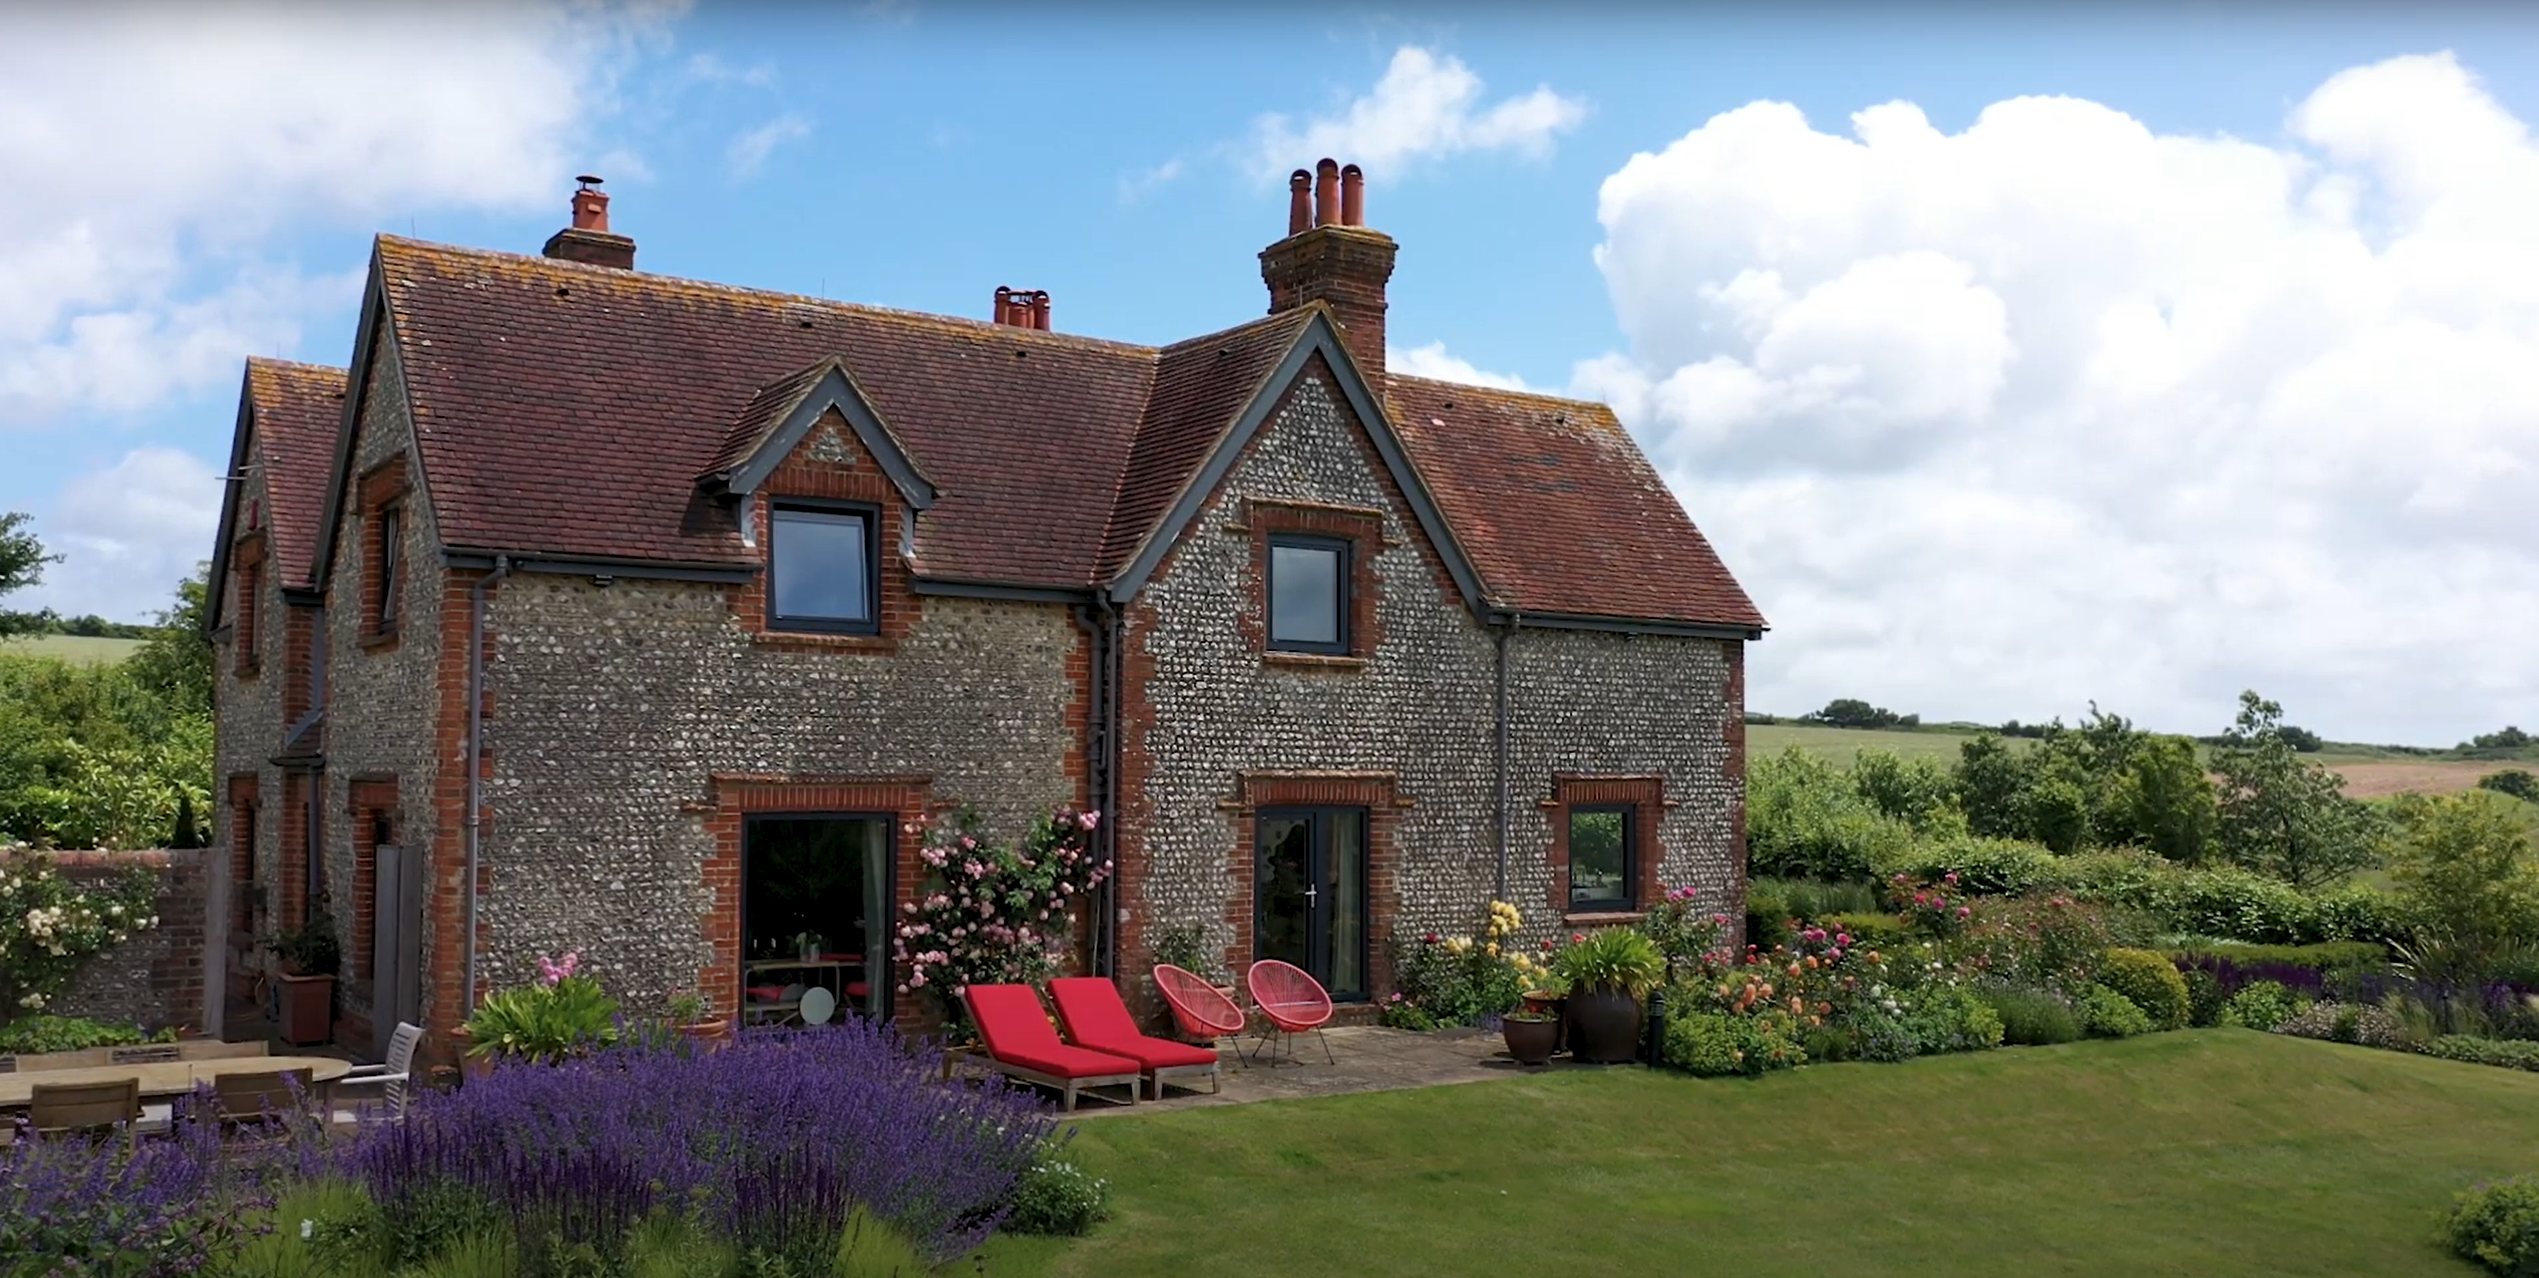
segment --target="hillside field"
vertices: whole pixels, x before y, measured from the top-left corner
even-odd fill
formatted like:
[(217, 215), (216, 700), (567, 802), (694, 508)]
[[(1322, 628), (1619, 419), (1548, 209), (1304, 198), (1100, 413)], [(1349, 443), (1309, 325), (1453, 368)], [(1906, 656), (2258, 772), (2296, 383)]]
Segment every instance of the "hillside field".
[(55, 634), (14, 636), (0, 641), (0, 656), (36, 656), (51, 657), (78, 664), (116, 664), (126, 659), (142, 646), (144, 640)]
[[(1789, 723), (1747, 725), (1748, 759), (1779, 753), (1791, 745), (1847, 766), (1863, 748), (1883, 749), (1905, 757), (1925, 757), (1952, 763), (1973, 732), (1940, 728), (1901, 730), (1852, 729)], [(2525, 762), (2409, 758), (2367, 748), (2331, 748), (2308, 756), (2338, 771), (2348, 782), (2347, 794), (2360, 798), (2382, 797), (2403, 792), (2450, 793), (2472, 788), (2480, 777), (2511, 767), (2539, 767)], [(2030, 738), (2003, 738), (2015, 750), (2034, 745)]]

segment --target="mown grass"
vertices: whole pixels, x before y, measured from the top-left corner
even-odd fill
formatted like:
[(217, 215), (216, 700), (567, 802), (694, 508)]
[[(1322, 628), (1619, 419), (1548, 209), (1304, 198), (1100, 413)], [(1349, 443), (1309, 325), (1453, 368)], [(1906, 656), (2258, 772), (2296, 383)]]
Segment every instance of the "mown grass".
[(1814, 1067), (1757, 1080), (1700, 1080), (1632, 1068), (1558, 1073), (1459, 1086), (1116, 1118), (1082, 1125), (1072, 1152), (1113, 1184), (1116, 1216), (1084, 1240), (996, 1239), (985, 1259), (993, 1275), (1124, 1275), (1223, 1272), (1258, 1264), (1283, 1272), (1424, 1275), (1531, 1273), (1994, 1275), (2091, 1274), (2473, 1275), (2437, 1243), (2434, 1217), (2456, 1192), (2486, 1177), (2539, 1169), (2539, 1076), (2230, 1029), (1885, 1064)]
[(0, 641), (0, 657), (13, 656), (51, 657), (76, 664), (118, 664), (138, 650), (145, 640), (56, 634), (14, 636)]

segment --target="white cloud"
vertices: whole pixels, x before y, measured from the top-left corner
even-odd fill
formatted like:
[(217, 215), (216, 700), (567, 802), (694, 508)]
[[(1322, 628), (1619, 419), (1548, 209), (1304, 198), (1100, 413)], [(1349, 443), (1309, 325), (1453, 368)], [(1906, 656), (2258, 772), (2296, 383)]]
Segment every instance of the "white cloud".
[(34, 527), (49, 549), (61, 554), (64, 562), (48, 567), (43, 582), (8, 601), (13, 608), (51, 607), (64, 615), (97, 614), (112, 620), (144, 621), (173, 600), (176, 585), (209, 553), (223, 495), (218, 469), (189, 452), (156, 446), (131, 451), (112, 467), (76, 477), (62, 489), (49, 515)]
[(339, 302), (340, 280), (308, 277), (270, 255), (276, 237), (299, 226), (373, 223), (416, 210), (561, 208), (593, 115), (606, 111), (623, 56), (653, 38), (662, 9), (448, 6), (423, 9), (179, 7), (97, 5), (0, 11), (0, 171), (11, 175), (0, 215), (0, 428), (59, 418), (66, 410), (139, 407), (162, 395), (235, 381), (237, 355), (289, 345), (310, 306)]
[(1468, 151), (1510, 150), (1534, 156), (1549, 152), (1555, 136), (1582, 123), (1588, 110), (1584, 98), (1559, 94), (1548, 85), (1483, 106), (1483, 81), (1458, 58), (1413, 45), (1400, 48), (1371, 92), (1347, 103), (1337, 114), (1314, 117), (1298, 128), (1286, 115), (1266, 114), (1255, 123), (1251, 168), (1264, 179), (1275, 178), (1325, 155), (1388, 171), (1407, 161)]
[(1175, 157), (1137, 174), (1122, 176), (1119, 181), (1119, 201), (1124, 206), (1139, 202), (1162, 187), (1180, 178), (1186, 167), (1181, 157)]
[(804, 138), (811, 132), (811, 122), (798, 113), (788, 112), (735, 136), (726, 149), (726, 158), (734, 180), (745, 180), (759, 173), (774, 150), (783, 143)]
[(691, 80), (714, 84), (737, 84), (751, 88), (772, 88), (778, 81), (778, 73), (773, 63), (760, 61), (745, 67), (736, 66), (713, 54), (700, 52), (691, 56), (685, 64), (685, 73)]
[(1449, 353), (1441, 340), (1409, 349), (1387, 347), (1386, 367), (1395, 374), (1501, 389), (1520, 391), (1529, 389), (1520, 377), (1479, 369), (1468, 361)]
[(2539, 478), (2539, 145), (2449, 54), (2398, 59), (2337, 74), (2291, 112), (2282, 144), (2157, 134), (2116, 109), (2063, 97), (1996, 102), (1961, 133), (1943, 134), (1907, 102), (1859, 111), (1846, 134), (1813, 129), (1793, 107), (1762, 101), (1715, 117), (1657, 153), (1637, 155), (1602, 186), (1599, 261), (1631, 349), (1580, 364), (1572, 388), (1615, 403), (1776, 626), (1755, 658), (1752, 700), (1763, 709), (1805, 709), (1850, 694), (1934, 716), (2031, 718), (2099, 703), (2169, 729), (2217, 731), (2244, 685), (2284, 700), (2293, 719), (2333, 736), (2442, 743), (2539, 713), (2539, 547), (2527, 515)]

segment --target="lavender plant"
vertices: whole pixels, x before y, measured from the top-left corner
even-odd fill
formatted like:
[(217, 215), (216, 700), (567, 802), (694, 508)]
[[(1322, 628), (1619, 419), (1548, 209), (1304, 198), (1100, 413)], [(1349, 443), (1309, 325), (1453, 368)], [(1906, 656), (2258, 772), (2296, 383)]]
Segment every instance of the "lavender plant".
[(500, 1069), (452, 1093), (419, 1096), (404, 1122), (366, 1126), (350, 1150), (347, 1167), (391, 1215), (422, 1194), (459, 1189), (500, 1205), (519, 1234), (524, 1261), (557, 1248), (615, 1250), (642, 1221), (661, 1212), (688, 1213), (743, 1248), (782, 1255), (833, 1255), (851, 1208), (860, 1204), (938, 1258), (956, 1256), (991, 1233), (1052, 1128), (1034, 1099), (996, 1084), (976, 1091), (940, 1085), (938, 1052), (909, 1045), (889, 1026), (853, 1020), (821, 1029), (751, 1031), (720, 1052), (697, 1051), (685, 1043), (628, 1045), (550, 1067)]

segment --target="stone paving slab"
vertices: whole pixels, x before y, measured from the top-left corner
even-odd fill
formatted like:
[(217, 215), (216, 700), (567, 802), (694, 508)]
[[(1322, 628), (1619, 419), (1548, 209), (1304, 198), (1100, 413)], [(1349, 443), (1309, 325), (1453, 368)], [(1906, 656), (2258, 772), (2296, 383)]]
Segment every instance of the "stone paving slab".
[[(1232, 1046), (1220, 1046), (1222, 1092), (1188, 1091), (1168, 1084), (1164, 1101), (1140, 1100), (1132, 1106), (1081, 1096), (1073, 1119), (1170, 1112), (1274, 1100), (1439, 1086), (1571, 1069), (1592, 1070), (1618, 1067), (1573, 1064), (1564, 1056), (1543, 1067), (1522, 1067), (1509, 1058), (1499, 1032), (1465, 1028), (1419, 1033), (1372, 1026), (1348, 1026), (1324, 1030), (1331, 1058), (1326, 1062), (1322, 1044), (1309, 1034), (1293, 1042), (1295, 1064), (1240, 1063)], [(1258, 1043), (1254, 1037), (1244, 1039), (1247, 1052)]]

